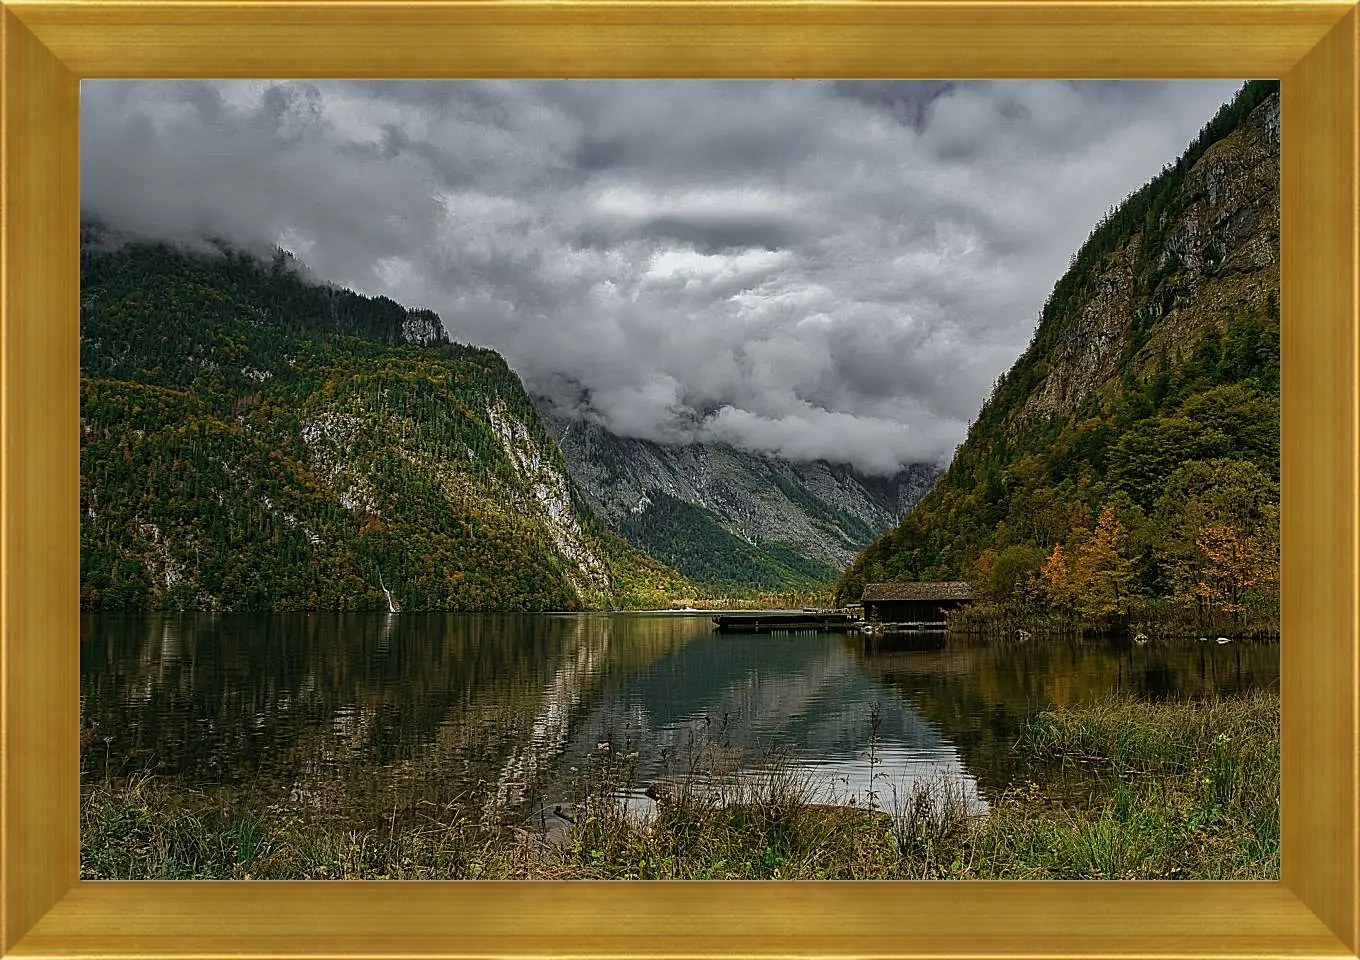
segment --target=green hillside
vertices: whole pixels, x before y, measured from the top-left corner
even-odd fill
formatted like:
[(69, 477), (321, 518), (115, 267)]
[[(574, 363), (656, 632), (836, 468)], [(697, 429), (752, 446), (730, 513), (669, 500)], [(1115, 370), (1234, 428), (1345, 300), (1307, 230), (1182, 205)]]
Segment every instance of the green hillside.
[(685, 579), (611, 535), (585, 506), (517, 377), (496, 352), (448, 343), (434, 314), (308, 282), (286, 255), (267, 263), (228, 249), (189, 252), (161, 244), (111, 243), (100, 227), (89, 226), (82, 249), (82, 606), (87, 609), (200, 609), (227, 610), (367, 609), (526, 610), (645, 606), (695, 594)]
[(1032, 342), (1010, 371), (1001, 377), (939, 484), (898, 527), (861, 554), (841, 579), (836, 592), (842, 601), (857, 599), (864, 582), (971, 578), (985, 599), (1092, 619), (1157, 607), (1230, 618), (1274, 616), (1278, 601), (1279, 391), (1278, 94), (1275, 82), (1252, 82), (1210, 122), (1184, 156), (1112, 211), (1097, 227), (1049, 296)]
[(729, 532), (711, 511), (655, 489), (648, 496), (649, 504), (646, 510), (623, 518), (615, 524), (618, 532), (652, 556), (692, 579), (718, 590), (737, 591), (756, 589), (771, 591), (823, 589), (837, 577), (838, 569), (802, 555), (788, 545), (777, 542), (753, 544)]

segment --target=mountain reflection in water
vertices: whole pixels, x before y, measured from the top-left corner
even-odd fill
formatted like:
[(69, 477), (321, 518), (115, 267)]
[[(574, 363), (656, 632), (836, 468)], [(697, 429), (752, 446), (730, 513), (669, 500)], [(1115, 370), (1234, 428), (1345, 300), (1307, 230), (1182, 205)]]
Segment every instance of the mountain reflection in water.
[(826, 802), (865, 804), (872, 789), (880, 806), (921, 780), (950, 782), (978, 807), (1014, 773), (1009, 752), (1024, 721), (1039, 709), (1085, 702), (1116, 691), (1158, 697), (1228, 693), (1278, 684), (1277, 645), (1134, 644), (1110, 639), (991, 644), (950, 637), (942, 649), (913, 652), (853, 634), (716, 635), (708, 614), (450, 615), (436, 614), (100, 615), (82, 617), (82, 777), (122, 776), (145, 770), (192, 788), (233, 787), (269, 805), (340, 805), (400, 795), (408, 802), (461, 796), (495, 807), (570, 796), (572, 778), (602, 747), (636, 755), (636, 804), (648, 784), (688, 772), (698, 755), (719, 752), (739, 771), (755, 773), (777, 762)]

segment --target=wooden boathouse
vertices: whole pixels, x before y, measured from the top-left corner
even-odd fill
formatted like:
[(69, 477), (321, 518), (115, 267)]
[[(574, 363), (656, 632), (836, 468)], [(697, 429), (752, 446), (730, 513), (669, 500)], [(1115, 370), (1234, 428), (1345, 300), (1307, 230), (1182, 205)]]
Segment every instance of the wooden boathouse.
[(865, 623), (872, 625), (892, 625), (915, 629), (944, 629), (946, 625), (946, 614), (972, 603), (974, 596), (971, 584), (961, 581), (942, 582), (903, 582), (866, 584), (862, 595)]

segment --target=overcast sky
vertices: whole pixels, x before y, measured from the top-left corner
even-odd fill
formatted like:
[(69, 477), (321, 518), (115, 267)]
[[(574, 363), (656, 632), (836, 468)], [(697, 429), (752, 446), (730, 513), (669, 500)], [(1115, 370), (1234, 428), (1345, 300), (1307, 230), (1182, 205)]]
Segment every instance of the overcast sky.
[(666, 441), (719, 440), (796, 459), (826, 458), (876, 472), (950, 455), (998, 375), (1025, 349), (1047, 293), (1098, 218), (1183, 150), (1239, 82), (495, 82), (82, 82), (82, 205), (127, 231), (190, 242), (212, 234), (248, 247), (292, 249), (319, 278), (439, 312), (452, 338), (501, 350), (529, 387), (623, 435)]

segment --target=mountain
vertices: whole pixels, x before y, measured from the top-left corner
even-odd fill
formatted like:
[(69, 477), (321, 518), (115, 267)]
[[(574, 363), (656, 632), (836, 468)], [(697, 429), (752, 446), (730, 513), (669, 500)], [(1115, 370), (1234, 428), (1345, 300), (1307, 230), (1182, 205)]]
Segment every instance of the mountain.
[(900, 519), (931, 488), (941, 472), (934, 464), (914, 464), (889, 477), (865, 476), (847, 465), (822, 462), (799, 463), (716, 444), (666, 444), (617, 436), (597, 423), (559, 410), (547, 399), (535, 398), (538, 407), (564, 455), (571, 474), (596, 512), (634, 545), (697, 582), (732, 588), (786, 589), (833, 581), (857, 553)]
[(866, 581), (969, 578), (993, 601), (1038, 601), (1093, 616), (1127, 609), (1131, 602), (1166, 603), (1238, 616), (1272, 609), (1278, 588), (1279, 377), (1279, 84), (1255, 80), (1211, 120), (1183, 156), (1106, 215), (1055, 285), (1028, 349), (998, 382), (938, 485), (903, 522), (857, 557), (836, 588), (840, 600), (856, 599)]
[(298, 610), (303, 609), (526, 610), (646, 606), (695, 595), (690, 583), (609, 532), (579, 494), (553, 441), (515, 375), (496, 352), (449, 343), (435, 314), (308, 281), (296, 263), (283, 253), (266, 262), (220, 245), (195, 251), (120, 238), (103, 226), (88, 223), (82, 230), (81, 277), (81, 535), (82, 607), (88, 609)]

